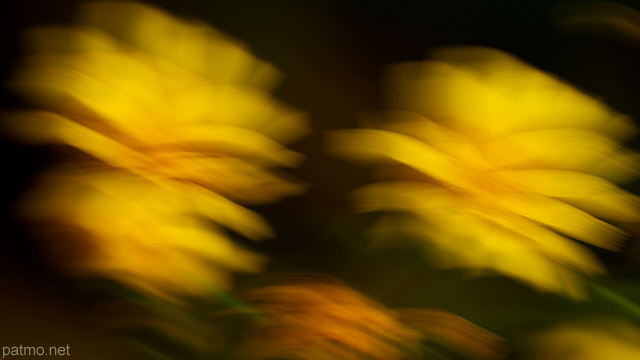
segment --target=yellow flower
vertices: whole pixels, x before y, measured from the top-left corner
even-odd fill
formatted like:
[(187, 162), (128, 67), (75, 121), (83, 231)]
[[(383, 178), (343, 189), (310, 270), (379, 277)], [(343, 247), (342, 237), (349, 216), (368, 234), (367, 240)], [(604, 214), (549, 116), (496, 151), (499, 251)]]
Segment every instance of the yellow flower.
[(12, 133), (28, 141), (61, 145), (68, 150), (54, 173), (46, 176), (24, 203), (22, 214), (44, 231), (42, 237), (57, 239), (48, 243), (61, 266), (75, 275), (106, 277), (152, 295), (174, 300), (182, 296), (206, 295), (229, 288), (231, 271), (257, 272), (265, 259), (234, 244), (227, 229), (257, 241), (271, 235), (270, 227), (257, 215), (236, 203), (265, 203), (300, 192), (303, 188), (274, 172), (275, 167), (296, 165), (300, 156), (282, 145), (302, 135), (307, 129), (300, 113), (271, 98), (269, 92), (279, 74), (239, 44), (205, 24), (177, 19), (158, 9), (133, 2), (84, 2), (77, 25), (37, 28), (29, 33), (31, 51), (16, 72), (13, 87), (40, 109), (15, 113), (9, 124)]
[(398, 211), (412, 214), (414, 220), (387, 219), (378, 229), (382, 231), (408, 231), (429, 239), (439, 252), (442, 265), (490, 270), (516, 278), (540, 289), (579, 297), (584, 294), (577, 273), (596, 274), (604, 270), (594, 255), (571, 239), (575, 239), (608, 249), (618, 249), (624, 232), (605, 221), (638, 221), (637, 197), (616, 186), (614, 182), (626, 181), (637, 175), (637, 159), (619, 144), (637, 131), (629, 120), (596, 100), (500, 51), (485, 48), (463, 47), (441, 50), (433, 61), (399, 65), (391, 72), (390, 107), (395, 110), (371, 117), (370, 124), (378, 128), (338, 131), (332, 138), (334, 151), (354, 159), (387, 166), (387, 181), (369, 185), (357, 191), (354, 204), (359, 211)]
[(340, 282), (331, 278), (305, 273), (299, 274), (278, 275), (273, 282), (245, 291), (243, 298), (257, 315), (256, 325), (238, 353), (242, 359), (281, 359), (373, 360), (416, 359), (421, 358), (421, 342), (425, 340), (439, 343), (455, 351), (475, 359), (493, 359), (503, 357), (505, 348), (503, 339), (451, 313), (434, 309), (407, 309), (395, 310), (389, 309)]
[(420, 333), (401, 324), (394, 316), (393, 312), (385, 308), (341, 283), (319, 278), (304, 277), (299, 279), (252, 289), (246, 292), (244, 297), (249, 303), (252, 309), (263, 316), (260, 322), (243, 345), (240, 357), (248, 359), (270, 359), (275, 358), (298, 359), (356, 360), (363, 359), (378, 359), (383, 360), (406, 359), (410, 353), (416, 351)]
[(224, 198), (206, 193), (196, 187), (164, 187), (141, 178), (135, 178), (116, 172), (65, 174), (49, 174), (41, 180), (41, 185), (29, 194), (22, 204), (22, 211), (34, 225), (32, 230), (65, 273), (74, 277), (99, 277), (108, 278), (151, 295), (174, 301), (181, 296), (207, 296), (230, 288), (230, 271), (260, 272), (265, 259), (236, 245), (220, 226), (224, 226), (253, 239), (260, 239), (270, 234), (270, 229), (264, 221), (252, 212)]
[(41, 110), (22, 114), (13, 121), (14, 132), (32, 141), (62, 143), (76, 148), (109, 165), (151, 180), (188, 182), (206, 187), (224, 196), (243, 202), (264, 202), (300, 192), (301, 187), (283, 179), (272, 171), (273, 167), (295, 165), (301, 157), (279, 144), (299, 137), (306, 129), (300, 113), (271, 98), (267, 91), (279, 75), (274, 69), (256, 58), (243, 47), (207, 25), (177, 19), (157, 9), (131, 2), (97, 2), (84, 4), (79, 24), (72, 27), (46, 27), (34, 29), (29, 36), (32, 51), (16, 72), (13, 86)]
[(550, 328), (529, 333), (523, 342), (532, 360), (565, 359), (588, 360), (603, 360), (607, 359), (632, 360), (640, 358), (640, 329), (636, 323), (626, 318), (603, 318), (583, 319), (566, 323), (557, 324)]

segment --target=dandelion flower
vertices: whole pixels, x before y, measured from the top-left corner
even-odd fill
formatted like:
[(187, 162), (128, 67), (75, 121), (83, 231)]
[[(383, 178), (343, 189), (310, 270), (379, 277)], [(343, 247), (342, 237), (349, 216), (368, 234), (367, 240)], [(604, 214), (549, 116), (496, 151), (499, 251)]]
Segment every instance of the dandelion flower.
[(392, 69), (389, 95), (391, 111), (371, 116), (369, 129), (339, 131), (333, 134), (331, 148), (342, 155), (356, 160), (375, 164), (387, 169), (384, 181), (366, 186), (354, 194), (356, 208), (360, 211), (395, 211), (411, 214), (415, 220), (399, 223), (389, 219), (378, 229), (382, 231), (406, 231), (427, 239), (438, 252), (442, 265), (498, 272), (525, 282), (542, 290), (583, 297), (578, 274), (597, 274), (604, 271), (597, 258), (574, 239), (610, 250), (619, 249), (624, 232), (606, 221), (638, 221), (637, 198), (616, 185), (637, 176), (637, 158), (620, 145), (637, 131), (629, 119), (568, 85), (500, 51), (486, 48), (463, 47), (440, 50), (432, 61), (404, 64)]

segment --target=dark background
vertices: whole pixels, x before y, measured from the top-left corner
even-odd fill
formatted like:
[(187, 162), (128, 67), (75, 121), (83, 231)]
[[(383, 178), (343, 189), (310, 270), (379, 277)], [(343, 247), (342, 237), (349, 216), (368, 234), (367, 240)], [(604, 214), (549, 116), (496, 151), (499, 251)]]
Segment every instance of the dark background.
[[(323, 134), (329, 130), (357, 127), (357, 113), (383, 108), (381, 75), (387, 65), (399, 62), (424, 59), (428, 50), (445, 45), (484, 45), (508, 51), (545, 71), (553, 73), (638, 120), (640, 113), (640, 40), (621, 36), (615, 28), (571, 28), (564, 23), (567, 1), (541, 0), (515, 1), (462, 0), (332, 1), (288, 0), (257, 1), (170, 0), (150, 2), (181, 16), (203, 19), (252, 48), (257, 56), (275, 65), (286, 74), (276, 96), (308, 113), (313, 132), (292, 147), (307, 157), (302, 166), (289, 172), (313, 186), (305, 195), (268, 206), (254, 207), (272, 223), (280, 237), (255, 248), (273, 258), (270, 270), (313, 270), (335, 275), (391, 307), (432, 306), (451, 310), (509, 338), (529, 329), (550, 324), (570, 314), (595, 312), (631, 316), (605, 301), (590, 305), (572, 302), (552, 295), (544, 295), (502, 278), (468, 279), (454, 272), (434, 272), (424, 263), (415, 249), (398, 247), (363, 252), (367, 242), (363, 232), (372, 217), (349, 214), (345, 194), (370, 180), (367, 170), (329, 156), (322, 151)], [(50, 160), (46, 150), (26, 147), (6, 139), (2, 142), (0, 165), (2, 176), (2, 237), (0, 245), (0, 346), (27, 345), (70, 345), (73, 358), (109, 359), (126, 358), (114, 343), (94, 332), (89, 318), (97, 298), (56, 275), (29, 240), (23, 238), (21, 226), (12, 217), (11, 207), (33, 178)], [(0, 6), (1, 48), (0, 79), (5, 82), (21, 52), (20, 34), (24, 29), (39, 24), (71, 21), (75, 0), (25, 0)], [(624, 254), (598, 252), (616, 276), (602, 280), (638, 302), (638, 258), (632, 241)], [(2, 89), (2, 108), (23, 107), (21, 100)], [(618, 2), (640, 9), (638, 2)]]

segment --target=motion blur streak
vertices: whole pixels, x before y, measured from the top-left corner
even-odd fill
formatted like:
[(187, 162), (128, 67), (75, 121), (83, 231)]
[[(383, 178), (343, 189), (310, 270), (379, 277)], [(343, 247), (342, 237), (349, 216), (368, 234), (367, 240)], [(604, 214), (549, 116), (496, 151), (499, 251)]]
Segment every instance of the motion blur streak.
[(634, 8), (617, 3), (601, 1), (582, 1), (560, 4), (555, 10), (555, 17), (559, 25), (572, 32), (586, 32), (625, 41), (636, 46), (640, 46), (640, 12)]
[(402, 64), (390, 70), (389, 111), (366, 116), (368, 129), (338, 131), (331, 135), (329, 148), (340, 155), (387, 169), (383, 181), (360, 188), (353, 196), (356, 211), (397, 211), (411, 214), (413, 220), (399, 221), (397, 217), (388, 219), (375, 230), (381, 232), (412, 233), (429, 240), (442, 266), (469, 268), (501, 273), (541, 289), (580, 298), (586, 296), (578, 274), (594, 275), (605, 271), (598, 259), (572, 238), (610, 250), (618, 250), (626, 233), (606, 221), (633, 222), (639, 221), (638, 198), (615, 185), (638, 176), (638, 157), (620, 144), (636, 134), (636, 129), (630, 120), (595, 99), (501, 51), (477, 47), (457, 47), (436, 51), (431, 61)]
[(571, 322), (561, 323), (547, 329), (534, 332), (528, 336), (526, 342), (529, 352), (528, 360), (563, 360), (567, 359), (586, 360), (612, 359), (621, 360), (632, 360), (640, 358), (640, 329), (637, 324), (627, 319), (605, 317)]
[[(497, 344), (502, 344), (502, 339), (452, 314), (437, 310), (416, 309), (395, 311), (384, 307), (337, 280), (310, 274), (290, 274), (286, 276), (281, 274), (271, 283), (245, 291), (243, 298), (262, 316), (257, 319), (255, 328), (238, 353), (241, 359), (270, 359), (277, 358), (313, 360), (318, 359), (353, 360), (376, 359), (384, 360), (405, 359), (421, 359), (421, 343), (425, 338), (450, 346), (455, 350), (479, 359), (492, 359), (501, 357), (504, 353), (499, 351)], [(446, 327), (440, 319), (446, 319)]]
[(255, 58), (246, 48), (202, 22), (180, 20), (163, 11), (139, 3), (103, 1), (82, 4), (76, 25), (34, 28), (28, 35), (29, 53), (15, 72), (12, 87), (37, 109), (13, 113), (7, 124), (9, 133), (22, 140), (38, 144), (55, 144), (66, 150), (55, 168), (39, 180), (39, 185), (23, 203), (20, 211), (43, 239), (54, 239), (46, 242), (60, 266), (74, 275), (108, 278), (156, 297), (178, 302), (181, 296), (205, 296), (230, 288), (231, 271), (259, 272), (265, 259), (234, 244), (227, 229), (257, 241), (272, 235), (264, 219), (237, 203), (266, 203), (301, 192), (304, 187), (276, 174), (275, 167), (296, 165), (301, 157), (281, 144), (303, 136), (307, 126), (300, 112), (272, 99), (269, 93), (280, 75), (273, 67)]

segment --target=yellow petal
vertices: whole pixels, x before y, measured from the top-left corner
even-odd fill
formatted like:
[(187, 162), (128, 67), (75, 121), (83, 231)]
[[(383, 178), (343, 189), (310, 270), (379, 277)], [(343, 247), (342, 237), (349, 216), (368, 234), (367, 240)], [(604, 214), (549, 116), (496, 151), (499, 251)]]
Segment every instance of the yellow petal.
[(570, 204), (578, 207), (590, 213), (606, 219), (631, 222), (640, 221), (640, 215), (639, 211), (640, 201), (636, 196), (623, 190), (614, 184), (602, 178), (588, 174), (570, 171), (541, 169), (529, 169), (523, 170), (499, 171), (498, 176), (507, 178), (511, 181), (521, 184), (520, 191), (533, 193), (544, 196), (558, 198)]
[(144, 51), (169, 60), (177, 65), (206, 78), (215, 83), (232, 83), (271, 88), (280, 76), (272, 66), (255, 59), (251, 53), (242, 45), (203, 23), (178, 19), (166, 12), (141, 3), (122, 1), (110, 1), (108, 2), (90, 2), (81, 7), (80, 19), (91, 25), (96, 26)]
[(387, 131), (363, 129), (364, 130), (344, 130), (331, 133), (329, 139), (329, 147), (331, 151), (353, 160), (370, 162), (387, 163), (394, 161), (408, 165), (434, 178), (446, 181), (451, 180), (457, 172), (457, 160), (426, 144), (412, 137)]
[(622, 240), (625, 236), (625, 232), (587, 213), (558, 200), (531, 194), (504, 196), (497, 198), (496, 202), (506, 209), (530, 219), (541, 223), (569, 236), (603, 248), (614, 250), (619, 249)]

